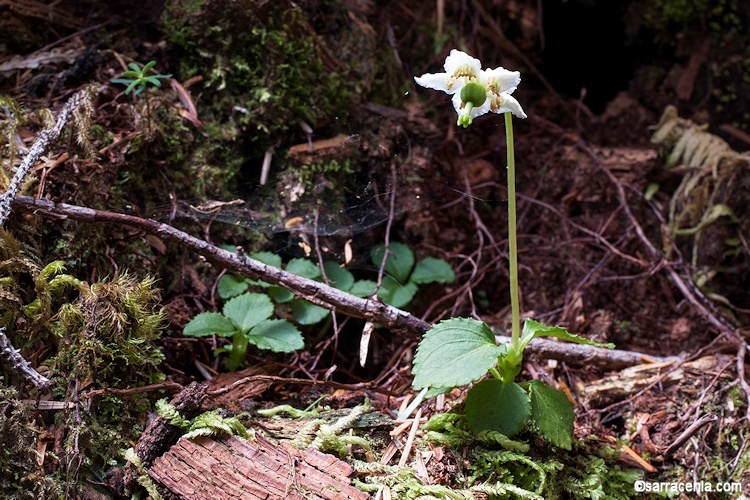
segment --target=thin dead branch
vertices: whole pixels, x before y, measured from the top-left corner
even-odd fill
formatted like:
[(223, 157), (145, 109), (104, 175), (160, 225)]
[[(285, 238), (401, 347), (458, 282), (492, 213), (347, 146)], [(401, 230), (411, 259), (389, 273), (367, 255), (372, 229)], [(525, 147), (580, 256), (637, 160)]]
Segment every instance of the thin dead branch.
[[(89, 223), (114, 223), (138, 228), (149, 234), (155, 235), (168, 242), (177, 244), (195, 252), (218, 266), (250, 278), (281, 286), (292, 292), (296, 297), (350, 316), (365, 319), (379, 324), (406, 338), (418, 338), (431, 327), (430, 323), (401, 310), (372, 299), (362, 299), (320, 283), (264, 264), (244, 256), (231, 253), (185, 233), (167, 224), (133, 216), (21, 196), (14, 199), (14, 207), (30, 212), (53, 216), (56, 220), (64, 217)], [(574, 364), (587, 364), (594, 363), (613, 369), (649, 362), (657, 362), (666, 360), (632, 352), (602, 349), (566, 343), (559, 343), (542, 339), (536, 339), (528, 345), (526, 352), (531, 356), (561, 360)], [(500, 341), (507, 342), (507, 338), (499, 336)]]
[(417, 338), (429, 328), (430, 324), (406, 312), (373, 299), (359, 298), (322, 283), (311, 280), (262, 263), (253, 259), (224, 250), (181, 231), (167, 224), (130, 215), (104, 211), (27, 197), (17, 197), (14, 201), (14, 206), (30, 212), (62, 216), (79, 221), (97, 223), (112, 223), (134, 227), (156, 236), (167, 242), (174, 243), (197, 253), (213, 264), (249, 278), (284, 287), (293, 293), (296, 297), (337, 312), (375, 322), (406, 338)]
[(19, 350), (15, 349), (5, 334), (5, 327), (0, 327), (0, 360), (8, 364), (15, 369), (37, 388), (41, 390), (51, 387), (52, 383), (49, 379), (43, 376), (36, 371), (27, 360), (24, 359)]

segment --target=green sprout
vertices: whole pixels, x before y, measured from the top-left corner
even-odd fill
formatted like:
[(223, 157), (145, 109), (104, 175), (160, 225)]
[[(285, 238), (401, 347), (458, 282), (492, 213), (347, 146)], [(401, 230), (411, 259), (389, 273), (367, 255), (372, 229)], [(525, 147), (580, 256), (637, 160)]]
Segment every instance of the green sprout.
[(232, 343), (215, 350), (215, 354), (229, 353), (227, 366), (232, 372), (242, 364), (249, 344), (254, 345), (258, 348), (277, 352), (288, 353), (304, 347), (304, 341), (300, 332), (294, 325), (283, 319), (270, 319), (274, 311), (274, 305), (267, 295), (256, 293), (244, 293), (226, 302), (221, 313), (213, 312), (205, 312), (197, 315), (186, 325), (183, 332), (185, 336), (204, 337), (213, 335), (232, 339)]
[(171, 74), (165, 75), (161, 74), (153, 75), (148, 75), (148, 72), (156, 65), (156, 61), (150, 61), (141, 68), (137, 63), (133, 62), (127, 65), (132, 69), (122, 73), (122, 78), (111, 79), (111, 83), (115, 83), (128, 85), (124, 93), (128, 94), (135, 89), (134, 95), (138, 95), (144, 91), (149, 83), (156, 87), (161, 87), (161, 79), (171, 78)]

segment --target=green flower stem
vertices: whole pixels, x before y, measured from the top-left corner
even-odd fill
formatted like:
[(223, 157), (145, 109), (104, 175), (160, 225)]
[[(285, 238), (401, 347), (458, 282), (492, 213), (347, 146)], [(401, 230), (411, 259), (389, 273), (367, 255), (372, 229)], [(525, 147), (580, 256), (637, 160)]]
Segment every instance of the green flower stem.
[(246, 335), (238, 331), (232, 337), (233, 342), (231, 348), (229, 359), (227, 365), (233, 373), (242, 363), (248, 347), (248, 339)]
[(509, 271), (511, 306), (511, 348), (517, 350), (520, 334), (520, 311), (518, 281), (517, 246), (516, 223), (517, 225), (516, 208), (515, 171), (514, 142), (511, 112), (504, 112), (505, 118), (507, 153), (507, 183), (508, 205), (508, 230), (509, 252)]

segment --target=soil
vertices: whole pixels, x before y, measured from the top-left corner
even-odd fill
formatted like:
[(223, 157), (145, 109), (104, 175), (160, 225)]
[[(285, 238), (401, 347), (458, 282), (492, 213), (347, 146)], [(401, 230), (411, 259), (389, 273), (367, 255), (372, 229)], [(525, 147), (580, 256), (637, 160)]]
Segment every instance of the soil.
[[(515, 121), (521, 315), (660, 361), (627, 368), (526, 356), (520, 378), (542, 380), (564, 391), (576, 407), (575, 435), (581, 441), (566, 466), (613, 449), (607, 465), (640, 472), (647, 481), (735, 483), (749, 496), (747, 343), (750, 320), (750, 215), (747, 211), (750, 75), (747, 48), (750, 7), (735, 1), (708, 7), (702, 2), (586, 1), (436, 2), (318, 2), (212, 1), (101, 4), (79, 0), (61, 4), (30, 0), (0, 2), (0, 81), (4, 185), (50, 119), (77, 90), (95, 84), (90, 115), (81, 114), (34, 165), (22, 194), (105, 211), (160, 220), (216, 245), (276, 253), (286, 262), (298, 257), (337, 262), (361, 279), (379, 280), (370, 250), (384, 241), (405, 243), (418, 258), (441, 257), (456, 270), (453, 283), (422, 285), (408, 307), (412, 315), (431, 323), (458, 316), (482, 319), (501, 335), (510, 329), (505, 128), (501, 117), (490, 113), (462, 129), (447, 95), (415, 85), (412, 77), (439, 71), (451, 48), (461, 48), (489, 66), (520, 70), (523, 82), (514, 94), (530, 117)], [(120, 497), (140, 487), (114, 449), (137, 444), (156, 400), (211, 378), (198, 407), (237, 417), (275, 442), (314, 432), (291, 419), (281, 424), (256, 412), (284, 404), (351, 409), (368, 402), (373, 413), (392, 417), (413, 398), (411, 367), (418, 340), (375, 327), (364, 367), (359, 362), (364, 319), (337, 313), (317, 325), (301, 326), (306, 347), (289, 355), (251, 348), (240, 371), (229, 373), (216, 349), (223, 339), (186, 337), (182, 330), (199, 312), (220, 311), (223, 269), (145, 230), (111, 223), (83, 222), (15, 209), (7, 226), (22, 256), (43, 266), (58, 259), (66, 264), (65, 272), (88, 285), (125, 274), (156, 277), (164, 326), (148, 341), (165, 359), (123, 376), (92, 367), (84, 381), (58, 357), (67, 340), (52, 332), (75, 293), (52, 298), (44, 322), (26, 308), (39, 293), (38, 271), (27, 271), (4, 243), (4, 269), (1, 324), (26, 359), (56, 384), (52, 392), (39, 392), (8, 365), (3, 365), (2, 427), (3, 439), (21, 443), (7, 462), (23, 472), (14, 479), (1, 467), (3, 485), (14, 497)], [(424, 483), (462, 489), (456, 478), (470, 475), (470, 447), (424, 446), (409, 460)], [(372, 451), (350, 445), (342, 460), (379, 461), (397, 442), (404, 447), (410, 427), (378, 420), (353, 426), (371, 441)], [(166, 78), (137, 96), (114, 82), (131, 64), (152, 61)], [(422, 418), (462, 406), (466, 389), (458, 388), (423, 406)], [(95, 423), (113, 431), (112, 448), (77, 441), (80, 428)], [(529, 432), (534, 458), (554, 456), (557, 450)], [(123, 400), (125, 426), (117, 427), (110, 404), (106, 397)], [(263, 163), (272, 158), (269, 184), (258, 187)], [(295, 313), (288, 305), (277, 304), (276, 316), (294, 321)], [(243, 35), (267, 44), (265, 50), (247, 51)], [(739, 492), (703, 492), (700, 498), (738, 498)], [(60, 409), (35, 409), (34, 399), (60, 402)], [(674, 125), (673, 134), (659, 140), (664, 123)], [(547, 498), (577, 496), (564, 489)]]

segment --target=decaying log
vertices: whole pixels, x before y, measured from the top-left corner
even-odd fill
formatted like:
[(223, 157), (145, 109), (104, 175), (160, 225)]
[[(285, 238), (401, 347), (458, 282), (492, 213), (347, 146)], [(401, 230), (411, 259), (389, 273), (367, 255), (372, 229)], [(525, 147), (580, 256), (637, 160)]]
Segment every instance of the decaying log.
[[(641, 391), (658, 384), (662, 387), (667, 387), (685, 380), (688, 372), (700, 374), (714, 372), (722, 363), (726, 365), (727, 357), (720, 355), (713, 355), (682, 363), (678, 363), (673, 361), (639, 365), (628, 368), (610, 376), (588, 383), (583, 391), (583, 397), (588, 403), (593, 400), (602, 401), (617, 401), (631, 396)], [(728, 373), (725, 377), (731, 377)]]
[(369, 495), (351, 486), (349, 478), (355, 471), (350, 465), (334, 457), (311, 449), (302, 452), (286, 444), (276, 446), (257, 432), (255, 439), (243, 440), (233, 437), (223, 441), (215, 441), (209, 438), (182, 439), (161, 457), (155, 460), (153, 466), (148, 472), (150, 477), (183, 499), (235, 499), (252, 500), (296, 499), (365, 500)]
[[(182, 431), (163, 418), (157, 415), (148, 425), (140, 437), (135, 449), (136, 454), (140, 459), (144, 467), (150, 466), (157, 457), (163, 454)], [(206, 395), (207, 385), (196, 382), (193, 382), (171, 400), (170, 404), (183, 416), (188, 419), (195, 417), (199, 412)], [(128, 465), (125, 475), (125, 486), (128, 491), (133, 491), (138, 485), (136, 479), (138, 474), (132, 466)]]

